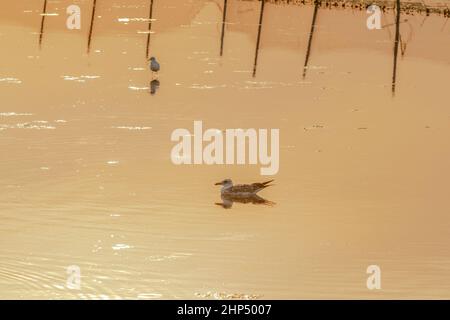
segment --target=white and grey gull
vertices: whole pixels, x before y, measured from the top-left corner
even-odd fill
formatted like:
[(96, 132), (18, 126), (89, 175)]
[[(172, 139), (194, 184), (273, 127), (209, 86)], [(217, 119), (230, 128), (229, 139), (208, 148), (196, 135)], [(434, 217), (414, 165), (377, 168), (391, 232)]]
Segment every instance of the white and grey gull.
[(255, 195), (260, 191), (273, 185), (269, 184), (275, 180), (271, 180), (264, 182), (260, 183), (244, 184), (233, 185), (232, 179), (226, 179), (222, 181), (215, 184), (216, 185), (222, 185), (221, 192), (222, 195), (240, 195), (244, 197), (247, 196), (251, 196)]
[(219, 205), (226, 209), (230, 209), (232, 207), (234, 202), (242, 203), (245, 204), (249, 203), (261, 205), (265, 205), (272, 206), (276, 204), (271, 201), (265, 199), (257, 195), (258, 192), (273, 185), (269, 184), (275, 180), (272, 180), (260, 183), (233, 185), (232, 179), (226, 179), (222, 181), (215, 184), (216, 185), (222, 185), (221, 192), (221, 196), (222, 202), (214, 204)]

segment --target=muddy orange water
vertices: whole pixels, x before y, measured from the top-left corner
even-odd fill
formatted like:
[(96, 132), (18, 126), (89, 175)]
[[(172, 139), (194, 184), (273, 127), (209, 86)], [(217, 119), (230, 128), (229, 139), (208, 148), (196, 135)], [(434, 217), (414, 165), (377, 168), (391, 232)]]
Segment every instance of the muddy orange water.
[[(0, 17), (0, 298), (88, 299), (221, 298), (253, 299), (306, 298), (450, 298), (450, 262), (449, 143), (450, 23), (438, 15), (400, 15), (394, 91), (393, 86), (396, 12), (382, 14), (382, 30), (367, 30), (365, 11), (319, 8), (310, 38), (314, 6), (265, 3), (256, 67), (254, 67), (261, 2), (228, 0), (225, 29), (222, 37), (223, 1), (154, 1), (149, 34), (149, 1), (98, 1), (91, 25), (92, 1), (48, 1), (42, 16), (44, 0), (0, 1)], [(274, 176), (260, 176), (260, 165), (174, 165), (170, 158), (172, 131), (180, 127), (192, 130), (194, 120), (202, 120), (205, 128), (280, 129), (280, 171)], [(275, 185), (259, 193), (273, 206), (236, 203), (228, 210), (214, 204), (221, 201), (219, 188), (213, 184), (227, 177), (240, 184), (275, 179)], [(66, 29), (66, 7), (74, 3), (81, 7), (81, 30)], [(381, 270), (381, 289), (369, 290), (366, 285), (368, 265), (378, 265)], [(69, 288), (67, 267), (78, 266), (81, 272), (80, 290)], [(146, 58), (147, 54), (157, 57), (162, 67), (153, 84)], [(304, 69), (308, 46), (310, 55)]]

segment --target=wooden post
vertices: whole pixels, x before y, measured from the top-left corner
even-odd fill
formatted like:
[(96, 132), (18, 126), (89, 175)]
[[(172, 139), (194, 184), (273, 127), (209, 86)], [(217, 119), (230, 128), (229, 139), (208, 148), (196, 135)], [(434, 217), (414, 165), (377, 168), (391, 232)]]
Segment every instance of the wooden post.
[(262, 28), (263, 19), (265, 3), (265, 0), (261, 0), (261, 6), (260, 13), (258, 30), (257, 41), (256, 46), (254, 63), (253, 72), (253, 77), (255, 77), (256, 73), (257, 64), (258, 60), (259, 49), (260, 45), (260, 40)]
[(315, 31), (315, 27), (317, 16), (319, 6), (319, 2), (320, 1), (316, 0), (315, 3), (314, 11), (310, 30), (308, 43), (306, 55), (303, 70), (303, 80), (306, 76), (306, 73), (308, 68), (308, 64), (310, 55), (313, 37), (314, 31)]
[(43, 39), (44, 27), (46, 14), (47, 4), (47, 0), (44, 0), (44, 3), (42, 13), (40, 30), (39, 39), (39, 48), (41, 48), (42, 40)]
[(93, 30), (94, 20), (95, 16), (96, 6), (97, 0), (93, 0), (93, 3), (92, 12), (90, 26), (88, 38), (87, 50), (88, 54), (90, 52), (91, 42)]
[(397, 12), (396, 13), (396, 29), (394, 47), (394, 59), (393, 66), (392, 85), (392, 93), (393, 97), (395, 95), (396, 83), (397, 63), (398, 53), (398, 49), (400, 38), (400, 0), (397, 0), (396, 4), (396, 8)]
[(146, 53), (146, 57), (148, 60), (149, 55), (150, 41), (152, 25), (153, 7), (153, 0), (150, 1), (149, 15), (148, 32), (147, 36)]
[(225, 27), (226, 20), (227, 6), (227, 0), (224, 0), (223, 16), (222, 23), (221, 41), (220, 54), (221, 57), (223, 54), (224, 43)]

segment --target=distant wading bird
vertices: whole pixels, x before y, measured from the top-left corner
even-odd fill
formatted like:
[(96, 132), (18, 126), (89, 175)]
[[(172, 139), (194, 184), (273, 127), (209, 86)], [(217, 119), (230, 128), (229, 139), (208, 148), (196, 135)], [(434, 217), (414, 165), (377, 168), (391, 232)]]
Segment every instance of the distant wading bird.
[(152, 77), (153, 75), (153, 74), (158, 72), (160, 69), (160, 65), (157, 61), (155, 57), (151, 57), (149, 61), (150, 61), (150, 66), (149, 64), (150, 69), (152, 72)]

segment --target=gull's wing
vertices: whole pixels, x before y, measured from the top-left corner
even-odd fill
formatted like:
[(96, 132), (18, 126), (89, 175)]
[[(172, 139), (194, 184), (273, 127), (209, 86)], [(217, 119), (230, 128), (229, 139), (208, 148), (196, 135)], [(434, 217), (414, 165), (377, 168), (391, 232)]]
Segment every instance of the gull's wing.
[(241, 185), (236, 185), (230, 188), (229, 191), (233, 193), (253, 193), (257, 190), (257, 186), (254, 185), (256, 184), (248, 185), (243, 184)]
[(236, 193), (255, 193), (271, 185), (269, 183), (273, 182), (275, 180), (271, 180), (261, 183), (255, 183), (248, 185), (249, 184), (236, 185), (230, 188), (229, 192)]

